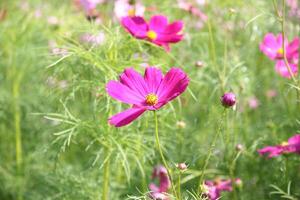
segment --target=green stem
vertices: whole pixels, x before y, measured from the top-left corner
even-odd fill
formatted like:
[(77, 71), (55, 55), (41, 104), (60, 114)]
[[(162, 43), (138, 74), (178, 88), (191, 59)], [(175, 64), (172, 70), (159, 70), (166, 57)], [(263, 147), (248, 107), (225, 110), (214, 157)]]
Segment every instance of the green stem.
[(181, 172), (180, 170), (178, 178), (178, 182), (177, 193), (179, 198), (181, 198)]
[(21, 184), (21, 180), (22, 162), (23, 162), (22, 155), (22, 144), (21, 127), (20, 123), (21, 123), (20, 109), (19, 104), (19, 87), (20, 85), (18, 79), (13, 82), (13, 87), (14, 107), (14, 115), (15, 135), (15, 141), (16, 161), (16, 170), (18, 178), (18, 191), (17, 198), (18, 200), (22, 200), (23, 198)]
[(170, 181), (172, 190), (173, 190), (173, 194), (175, 195), (176, 199), (178, 199), (176, 192), (176, 190), (173, 183), (170, 169), (169, 168), (165, 158), (163, 154), (162, 149), (160, 143), (158, 129), (158, 119), (156, 111), (154, 111), (155, 128), (156, 143), (157, 143), (158, 150), (160, 154), (163, 164), (165, 167), (167, 171)]
[[(103, 181), (104, 179), (103, 188), (102, 200), (109, 200), (109, 183), (110, 167), (110, 157), (106, 162), (104, 166), (104, 174)], [(107, 150), (107, 154), (109, 154), (109, 150)]]
[(207, 167), (213, 151), (215, 147), (216, 142), (221, 132), (222, 127), (225, 115), (226, 115), (226, 109), (225, 107), (222, 115), (221, 122), (219, 124), (218, 130), (214, 136), (213, 140), (210, 146), (209, 151), (206, 158), (203, 166), (202, 169), (199, 180), (198, 191), (199, 196), (201, 196), (201, 186), (203, 182), (204, 174)]

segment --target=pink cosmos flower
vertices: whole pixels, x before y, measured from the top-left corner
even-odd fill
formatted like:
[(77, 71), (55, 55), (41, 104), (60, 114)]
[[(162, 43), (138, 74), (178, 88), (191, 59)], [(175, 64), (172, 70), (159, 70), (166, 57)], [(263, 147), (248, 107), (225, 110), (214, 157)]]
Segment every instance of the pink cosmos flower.
[(170, 50), (169, 43), (176, 43), (182, 40), (184, 36), (180, 33), (183, 28), (183, 21), (176, 21), (170, 24), (165, 16), (161, 15), (151, 16), (151, 18), (148, 24), (144, 19), (145, 18), (134, 16), (136, 17), (130, 17), (130, 16), (122, 18), (122, 24), (125, 29), (132, 35), (137, 38), (147, 40), (159, 46), (163, 46), (167, 52)]
[(288, 139), (288, 142), (283, 142), (279, 145), (273, 146), (268, 146), (258, 150), (259, 155), (263, 155), (267, 154), (268, 156), (268, 158), (276, 157), (282, 154), (287, 153), (295, 153), (300, 155), (300, 134), (297, 134)]
[(257, 99), (258, 98), (254, 96), (252, 97), (248, 100), (248, 105), (251, 109), (255, 109), (259, 107), (260, 103), (261, 102)]
[(131, 104), (132, 107), (124, 111), (113, 116), (109, 119), (109, 123), (115, 127), (119, 127), (124, 126), (130, 123), (141, 115), (148, 110), (157, 110), (184, 92), (187, 87), (189, 83), (189, 79), (185, 73), (181, 69), (177, 68), (171, 68), (164, 77), (160, 69), (153, 67), (146, 67), (144, 77), (131, 68), (127, 68), (120, 76), (120, 81), (111, 81), (107, 84), (106, 89), (109, 95), (115, 99), (127, 104)]
[(145, 7), (143, 5), (140, 1), (135, 2), (137, 3), (132, 4), (131, 5), (130, 0), (116, 0), (114, 6), (114, 12), (116, 16), (118, 19), (122, 19), (123, 17), (130, 16), (130, 17), (137, 16), (143, 16), (145, 11)]
[(80, 0), (80, 3), (83, 8), (84, 9), (86, 13), (90, 13), (92, 10), (96, 9), (97, 5), (104, 2), (104, 0)]
[(158, 166), (154, 168), (152, 176), (152, 180), (156, 179), (157, 177), (159, 180), (159, 185), (157, 186), (156, 184), (152, 183), (149, 185), (150, 193), (150, 198), (160, 200), (169, 200), (169, 198), (167, 194), (167, 192), (171, 185), (170, 182), (166, 168), (162, 166)]
[(104, 43), (105, 39), (105, 34), (102, 32), (97, 33), (99, 34), (94, 34), (86, 33), (80, 36), (80, 40), (85, 43), (96, 46), (98, 46)]
[[(260, 50), (267, 56), (272, 60), (284, 59), (283, 58), (283, 50), (282, 48), (283, 38), (281, 34), (278, 34), (276, 37), (273, 33), (270, 33), (266, 34), (261, 44), (260, 45)], [(290, 44), (286, 38), (285, 39), (285, 49), (286, 56), (289, 61), (293, 59), (298, 59), (299, 55), (298, 51), (299, 49), (299, 42), (300, 42), (298, 37), (296, 37)]]
[(199, 9), (195, 6), (192, 6), (194, 5), (190, 3), (185, 0), (178, 0), (178, 7), (183, 10), (188, 12), (192, 15), (199, 18), (200, 20), (204, 22), (208, 20), (207, 19), (208, 17)]
[[(220, 198), (222, 190), (223, 191), (232, 191), (232, 180), (228, 179), (229, 180), (216, 179), (213, 181), (208, 180), (204, 182), (203, 187), (204, 193), (209, 199), (210, 200), (217, 200)], [(237, 183), (239, 183), (242, 181), (239, 179), (235, 179), (236, 184)]]
[[(283, 77), (287, 78), (291, 78), (292, 75), (290, 74), (292, 73), (294, 76), (298, 74), (298, 65), (297, 63), (289, 62), (287, 63), (290, 65), (288, 65), (290, 69), (290, 71), (289, 70), (284, 60), (278, 60), (277, 62), (276, 60), (275, 71)], [(291, 71), (291, 73), (290, 72)]]

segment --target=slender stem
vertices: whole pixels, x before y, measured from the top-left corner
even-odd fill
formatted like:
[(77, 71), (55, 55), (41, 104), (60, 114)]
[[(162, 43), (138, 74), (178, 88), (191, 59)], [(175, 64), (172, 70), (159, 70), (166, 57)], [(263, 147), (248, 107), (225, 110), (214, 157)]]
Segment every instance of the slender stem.
[(213, 151), (215, 147), (216, 143), (217, 140), (221, 132), (221, 131), (223, 124), (224, 118), (226, 114), (226, 108), (224, 108), (224, 109), (221, 120), (219, 124), (218, 130), (214, 136), (213, 140), (210, 146), (209, 151), (206, 158), (203, 166), (202, 169), (199, 180), (198, 191), (200, 197), (201, 194), (201, 187), (203, 180), (205, 171), (207, 167)]
[(14, 114), (15, 134), (15, 141), (16, 161), (16, 170), (18, 178), (18, 193), (17, 198), (18, 200), (22, 200), (23, 199), (22, 194), (21, 181), (22, 161), (23, 161), (22, 156), (22, 145), (21, 126), (20, 127), (21, 120), (19, 102), (19, 88), (20, 84), (18, 79), (13, 82), (13, 87), (14, 107)]
[[(110, 167), (110, 157), (106, 162), (104, 166), (104, 175), (103, 180), (104, 178), (103, 189), (102, 200), (109, 200), (109, 183)], [(107, 155), (109, 154), (109, 150), (107, 148)]]
[(181, 174), (182, 174), (180, 170), (178, 178), (178, 182), (177, 193), (180, 200), (181, 197)]
[(176, 199), (178, 199), (177, 197), (176, 190), (173, 183), (170, 169), (169, 168), (165, 158), (163, 154), (162, 149), (160, 143), (158, 129), (158, 119), (156, 111), (152, 111), (154, 112), (155, 126), (155, 131), (156, 141), (158, 149), (159, 152), (164, 166), (165, 166), (166, 169), (171, 183), (172, 191), (173, 189), (173, 194), (175, 195)]

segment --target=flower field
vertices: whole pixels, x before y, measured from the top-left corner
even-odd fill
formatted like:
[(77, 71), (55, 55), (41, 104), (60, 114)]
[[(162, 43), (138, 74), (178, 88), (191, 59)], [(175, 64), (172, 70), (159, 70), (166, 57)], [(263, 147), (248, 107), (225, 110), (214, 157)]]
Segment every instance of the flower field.
[(1, 0), (0, 5), (0, 200), (193, 200), (300, 200), (300, 79), (298, 74), (300, 45), (300, 0), (90, 0)]

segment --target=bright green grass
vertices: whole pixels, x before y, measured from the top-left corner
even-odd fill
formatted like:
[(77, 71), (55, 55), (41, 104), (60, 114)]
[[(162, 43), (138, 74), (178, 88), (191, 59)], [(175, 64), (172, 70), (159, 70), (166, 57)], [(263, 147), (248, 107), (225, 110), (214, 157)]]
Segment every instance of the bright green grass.
[[(182, 176), (181, 199), (194, 199), (199, 185), (199, 177), (212, 140), (221, 125), (221, 133), (204, 174), (205, 179), (238, 177), (243, 180), (243, 188), (238, 188), (232, 193), (224, 193), (222, 199), (264, 200), (269, 199), (298, 199), (300, 192), (299, 155), (283, 156), (268, 160), (258, 156), (257, 149), (267, 145), (274, 145), (280, 143), (299, 131), (299, 109), (296, 103), (296, 93), (291, 80), (283, 79), (275, 73), (273, 64), (259, 50), (259, 44), (266, 32), (280, 33), (280, 24), (275, 16), (271, 0), (213, 0), (203, 10), (209, 17), (209, 21), (201, 30), (191, 27), (196, 19), (185, 12), (178, 9), (174, 0), (144, 1), (146, 5), (157, 5), (157, 12), (168, 16), (171, 20), (182, 19), (185, 23), (185, 40), (173, 46), (170, 54), (157, 47), (129, 36), (115, 20), (111, 20), (113, 6), (111, 2), (98, 8), (105, 17), (103, 25), (96, 25), (88, 22), (81, 13), (76, 12), (70, 1), (52, 0), (47, 1), (29, 0), (29, 11), (20, 10), (19, 0), (0, 1), (0, 7), (8, 11), (7, 19), (0, 21), (0, 200), (16, 199), (20, 200), (57, 199), (71, 200), (78, 199), (101, 199), (106, 200), (145, 199), (153, 167), (162, 163), (155, 142), (153, 113), (149, 112), (145, 114), (129, 126), (118, 129), (110, 127), (107, 122), (108, 117), (128, 107), (109, 97), (105, 91), (105, 84), (110, 80), (116, 80), (125, 67), (131, 66), (142, 73), (141, 63), (147, 62), (153, 66), (160, 66), (165, 73), (172, 66), (181, 67), (189, 76), (191, 80), (188, 90), (179, 98), (158, 111), (159, 133), (164, 152), (176, 181), (178, 174), (174, 163), (186, 162), (190, 168)], [(94, 48), (80, 43), (78, 38), (85, 32), (97, 33), (101, 31), (105, 33), (105, 41), (103, 45)], [(225, 117), (218, 98), (226, 91), (234, 91), (237, 95), (238, 102), (236, 110), (227, 110)], [(50, 55), (48, 44), (50, 40), (67, 49), (71, 53), (64, 57)], [(286, 19), (286, 33), (290, 39), (299, 34), (299, 23)], [(254, 95), (260, 100), (259, 109), (251, 110), (247, 105), (247, 100)], [(68, 83), (65, 89), (49, 86), (49, 77)], [(47, 24), (47, 16), (56, 16), (63, 22), (58, 28)], [(269, 99), (264, 95), (268, 89), (275, 89), (279, 95), (274, 99)], [(42, 8), (42, 18), (35, 18), (34, 12), (38, 7)], [(195, 68), (194, 63), (200, 59), (206, 65), (202, 68)], [(235, 144), (241, 144), (245, 147), (241, 154), (235, 150)], [(181, 129), (175, 125), (179, 121), (185, 121), (186, 127)], [(281, 189), (288, 194), (270, 194)], [(146, 19), (152, 14), (146, 13)]]

